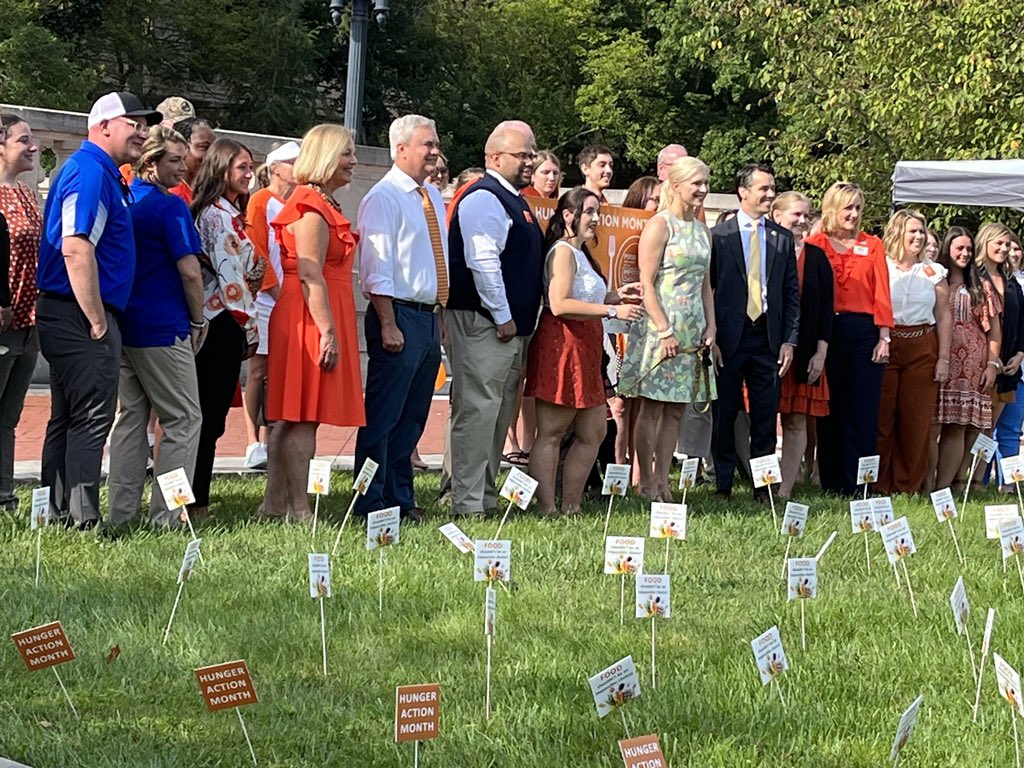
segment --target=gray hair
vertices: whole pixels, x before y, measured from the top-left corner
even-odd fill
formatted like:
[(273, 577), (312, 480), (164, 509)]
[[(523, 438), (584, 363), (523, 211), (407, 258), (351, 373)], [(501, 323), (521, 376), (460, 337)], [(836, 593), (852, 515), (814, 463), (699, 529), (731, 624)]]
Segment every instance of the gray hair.
[(436, 125), (434, 120), (415, 114), (408, 114), (395, 119), (390, 125), (389, 132), (390, 155), (392, 160), (397, 159), (399, 145), (409, 143), (415, 130), (421, 127), (427, 127), (436, 133)]
[(679, 157), (688, 156), (688, 151), (683, 145), (677, 144), (668, 144), (660, 150), (657, 156), (656, 162), (658, 166), (666, 165), (668, 156), (673, 153), (679, 153)]

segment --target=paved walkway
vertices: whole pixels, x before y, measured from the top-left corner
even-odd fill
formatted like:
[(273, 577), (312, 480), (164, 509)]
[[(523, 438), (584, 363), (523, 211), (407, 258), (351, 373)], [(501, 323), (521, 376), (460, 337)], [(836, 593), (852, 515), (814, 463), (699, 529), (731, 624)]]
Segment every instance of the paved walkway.
[[(40, 460), (50, 408), (50, 396), (47, 388), (33, 388), (28, 395), (17, 432), (15, 455), (15, 476), (19, 479), (38, 478)], [(222, 472), (246, 471), (242, 462), (246, 447), (246, 434), (241, 408), (232, 408), (229, 413), (225, 435), (219, 440), (215, 470)], [(444, 447), (444, 427), (448, 412), (448, 396), (434, 397), (425, 431), (419, 444), (420, 456), (434, 469), (439, 469)], [(318, 430), (317, 457), (333, 459), (339, 468), (352, 468), (357, 429), (324, 425)]]

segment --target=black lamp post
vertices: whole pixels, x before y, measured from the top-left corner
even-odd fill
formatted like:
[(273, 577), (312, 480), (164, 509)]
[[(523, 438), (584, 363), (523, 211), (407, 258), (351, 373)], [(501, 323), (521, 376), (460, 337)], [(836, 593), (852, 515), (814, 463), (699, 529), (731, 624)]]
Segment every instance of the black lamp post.
[[(365, 76), (366, 46), (368, 21), (371, 11), (378, 26), (383, 29), (386, 24), (389, 11), (389, 0), (351, 0), (351, 19), (344, 123), (354, 134), (357, 142), (362, 140), (362, 119)], [(339, 26), (347, 0), (328, 0), (332, 21)]]

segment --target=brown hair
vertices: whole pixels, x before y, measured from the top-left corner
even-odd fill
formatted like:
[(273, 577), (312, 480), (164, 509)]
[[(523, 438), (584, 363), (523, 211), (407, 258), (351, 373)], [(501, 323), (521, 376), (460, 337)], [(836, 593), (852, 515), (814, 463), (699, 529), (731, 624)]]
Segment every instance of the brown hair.
[[(244, 152), (252, 159), (252, 153), (245, 145), (230, 139), (221, 138), (212, 144), (197, 173), (193, 187), (193, 201), (191, 207), (193, 217), (197, 219), (203, 210), (216, 202), (227, 190), (230, 169), (238, 156)], [(249, 195), (245, 194), (239, 197), (236, 208), (244, 214)]]
[(155, 125), (149, 128), (148, 136), (142, 148), (142, 154), (134, 167), (135, 174), (144, 180), (161, 186), (155, 172), (155, 165), (167, 155), (169, 144), (177, 144), (183, 146), (187, 152), (188, 141), (175, 130), (161, 125)]

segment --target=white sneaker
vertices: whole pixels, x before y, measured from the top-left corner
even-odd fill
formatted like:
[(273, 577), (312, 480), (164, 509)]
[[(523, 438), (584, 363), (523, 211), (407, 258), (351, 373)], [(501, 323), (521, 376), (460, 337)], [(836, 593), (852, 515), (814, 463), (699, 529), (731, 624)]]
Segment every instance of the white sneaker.
[(249, 469), (258, 470), (266, 469), (268, 460), (266, 445), (262, 443), (254, 443), (247, 446), (244, 462), (245, 467)]

